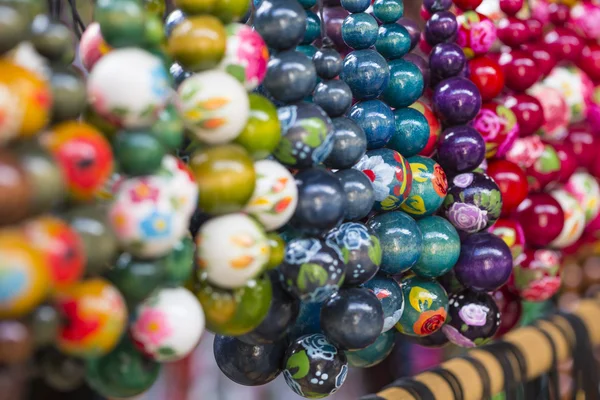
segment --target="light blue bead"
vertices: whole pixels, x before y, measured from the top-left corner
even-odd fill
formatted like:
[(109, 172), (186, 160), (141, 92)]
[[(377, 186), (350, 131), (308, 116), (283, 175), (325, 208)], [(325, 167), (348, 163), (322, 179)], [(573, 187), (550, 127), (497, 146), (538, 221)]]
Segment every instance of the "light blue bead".
[(388, 23), (390, 24), (385, 24), (379, 27), (378, 37), (375, 46), (378, 52), (387, 59), (394, 59), (401, 58), (409, 52), (411, 47), (411, 40), (410, 35), (407, 29), (398, 23)]
[(357, 13), (364, 12), (371, 4), (371, 0), (341, 0), (341, 6), (348, 11), (352, 13)]
[(354, 49), (366, 49), (372, 46), (376, 43), (378, 35), (378, 24), (374, 17), (366, 13), (349, 14), (344, 20), (341, 29), (342, 37), (345, 43), (350, 47)]
[(412, 108), (401, 108), (394, 110), (395, 124), (395, 130), (393, 135), (386, 147), (390, 148), (397, 151), (405, 157), (411, 157), (418, 154), (424, 149), (427, 144), (429, 139), (430, 129), (427, 120), (423, 114)]
[(402, 0), (376, 0), (373, 4), (373, 11), (375, 16), (384, 23), (390, 23), (396, 21), (403, 16), (404, 10), (404, 5)]

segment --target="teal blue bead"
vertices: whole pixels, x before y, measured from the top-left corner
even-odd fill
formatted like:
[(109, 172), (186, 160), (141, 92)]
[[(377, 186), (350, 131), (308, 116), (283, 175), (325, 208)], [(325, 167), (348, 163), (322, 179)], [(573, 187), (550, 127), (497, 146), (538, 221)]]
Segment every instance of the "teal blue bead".
[(400, 283), (406, 304), (403, 314), (396, 326), (397, 329), (402, 333), (409, 336), (421, 337), (430, 335), (441, 329), (447, 319), (448, 305), (448, 297), (446, 292), (442, 286), (435, 280), (421, 278), (413, 275), (409, 275), (402, 278)]
[(376, 51), (371, 49), (351, 51), (344, 59), (340, 78), (346, 82), (351, 89), (355, 98), (359, 100), (373, 99), (379, 97), (388, 85), (390, 76), (390, 70), (384, 57)]
[(376, 149), (384, 147), (389, 141), (393, 134), (395, 129), (393, 112), (389, 106), (380, 100), (369, 100), (356, 103), (348, 112), (348, 117), (357, 123), (363, 130), (367, 138), (367, 149)]
[(395, 130), (391, 138), (386, 147), (390, 148), (397, 151), (405, 157), (411, 157), (418, 154), (424, 149), (428, 142), (430, 134), (430, 129), (427, 120), (423, 114), (412, 108), (402, 108), (394, 110)]
[(403, 26), (397, 23), (387, 23), (379, 27), (378, 36), (375, 46), (377, 51), (383, 56), (388, 59), (394, 59), (401, 58), (409, 52), (411, 48), (411, 39), (408, 30)]
[(404, 212), (396, 211), (392, 211), (387, 213), (376, 215), (369, 219), (366, 225), (373, 230), (380, 239), (380, 243), (382, 250), (382, 260), (380, 271), (390, 275), (396, 275), (406, 271), (413, 267), (420, 258), (423, 245), (423, 241), (422, 234), (418, 225), (414, 219)]
[[(297, 46), (295, 50), (303, 54), (312, 59), (314, 55), (318, 50), (314, 45), (308, 44), (303, 44), (305, 45), (301, 45)], [(318, 82), (319, 84), (320, 80), (317, 76), (317, 84)]]
[(374, 343), (363, 349), (345, 352), (349, 366), (356, 368), (368, 368), (376, 365), (383, 361), (392, 351), (394, 347), (396, 334), (396, 330), (390, 330), (381, 334)]
[(366, 49), (372, 46), (376, 43), (378, 35), (378, 24), (375, 18), (369, 14), (364, 13), (349, 14), (344, 20), (341, 28), (342, 38), (347, 45), (352, 48), (357, 50)]
[(419, 276), (425, 278), (436, 278), (445, 274), (453, 268), (459, 258), (460, 252), (460, 238), (458, 233), (452, 224), (444, 218), (437, 216), (431, 216), (418, 221), (418, 224), (423, 236), (423, 249), (419, 261), (413, 266), (412, 271)]
[(341, 0), (341, 6), (346, 10), (352, 13), (357, 13), (364, 12), (371, 4), (371, 0)]
[(416, 65), (411, 62), (401, 59), (398, 59), (389, 61), (390, 78), (387, 86), (383, 93), (383, 97), (387, 104), (394, 108), (399, 108), (408, 107), (420, 98), (424, 90), (424, 82), (422, 73)]
[(404, 5), (402, 0), (376, 0), (373, 4), (373, 12), (376, 18), (377, 18), (384, 23), (388, 23), (395, 22), (403, 16), (404, 12)]
[(317, 0), (298, 0), (298, 1), (302, 7), (306, 10), (307, 10), (313, 7), (317, 4)]
[(302, 43), (303, 44), (309, 44), (316, 40), (316, 39), (320, 37), (321, 29), (319, 16), (312, 11), (306, 10), (306, 29)]
[(401, 210), (415, 218), (421, 218), (432, 215), (441, 207), (447, 194), (448, 184), (445, 172), (440, 165), (430, 158), (419, 156), (413, 156), (408, 159), (413, 178), (413, 183), (411, 191), (406, 200), (401, 206)]

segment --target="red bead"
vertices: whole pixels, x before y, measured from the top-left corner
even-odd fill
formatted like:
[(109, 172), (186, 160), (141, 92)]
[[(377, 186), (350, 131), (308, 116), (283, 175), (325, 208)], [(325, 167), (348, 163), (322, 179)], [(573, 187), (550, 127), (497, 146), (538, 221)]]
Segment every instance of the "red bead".
[(598, 149), (600, 145), (599, 140), (591, 133), (586, 124), (576, 124), (569, 127), (569, 133), (565, 141), (574, 153), (578, 162), (579, 166), (589, 169), (591, 168), (594, 162), (594, 158), (598, 157)]
[(570, 13), (570, 9), (567, 5), (563, 4), (551, 3), (548, 8), (550, 22), (555, 25), (560, 26), (565, 24), (569, 18)]
[(510, 16), (499, 21), (497, 30), (498, 38), (505, 44), (511, 47), (517, 47), (529, 41), (530, 37), (530, 30), (524, 20)]
[(529, 37), (530, 41), (535, 41), (541, 38), (543, 34), (543, 25), (538, 19), (532, 18), (530, 18), (524, 21), (529, 29)]
[(541, 43), (530, 43), (521, 46), (521, 50), (530, 55), (534, 60), (536, 64), (542, 75), (546, 76), (550, 73), (555, 66), (556, 66), (557, 62), (553, 54), (549, 51), (548, 47)]
[(523, 92), (536, 83), (541, 76), (540, 70), (537, 66), (533, 58), (522, 51), (513, 49), (509, 52), (502, 54), (499, 60), (499, 63), (503, 68), (505, 76), (505, 82), (507, 87), (517, 92)]
[(583, 41), (575, 32), (570, 29), (561, 27), (558, 27), (544, 35), (544, 42), (556, 59), (561, 60), (576, 61), (581, 55), (584, 45)]
[(542, 105), (536, 98), (527, 94), (516, 94), (511, 96), (507, 96), (504, 100), (504, 104), (514, 112), (518, 122), (521, 136), (529, 136), (536, 132), (544, 123), (544, 117)]
[(488, 164), (487, 174), (496, 182), (502, 195), (502, 214), (505, 216), (513, 212), (528, 195), (528, 186), (527, 177), (525, 173), (519, 166), (512, 162), (505, 160), (494, 160)]
[(500, 311), (501, 315), (500, 324), (494, 338), (499, 338), (513, 329), (520, 322), (522, 311), (522, 302), (518, 295), (511, 292), (506, 285), (492, 293), (494, 298), (494, 299)]
[(533, 247), (546, 247), (555, 239), (556, 239), (563, 229), (565, 216), (560, 204), (549, 193), (532, 193), (521, 204), (518, 208), (516, 216), (522, 227), (524, 232), (526, 243)]
[(559, 176), (558, 181), (565, 184), (578, 167), (578, 163), (577, 158), (571, 147), (568, 143), (559, 143), (553, 144), (561, 162), (561, 167)]
[(578, 67), (581, 68), (594, 82), (600, 81), (600, 44), (594, 42), (590, 42), (583, 47), (581, 54), (577, 62)]
[(454, 2), (455, 6), (464, 11), (469, 10), (474, 10), (481, 4), (483, 0), (454, 0)]
[(504, 86), (505, 81), (504, 76), (504, 72), (498, 63), (487, 56), (482, 56), (469, 60), (470, 80), (473, 81), (480, 91), (483, 102), (487, 102), (493, 99), (500, 94)]
[(514, 16), (515, 15), (520, 11), (524, 4), (524, 0), (500, 0), (499, 2), (500, 8), (504, 13), (510, 16)]
[(420, 9), (420, 14), (421, 18), (425, 21), (427, 21), (431, 18), (432, 14), (426, 9), (424, 5), (422, 5)]

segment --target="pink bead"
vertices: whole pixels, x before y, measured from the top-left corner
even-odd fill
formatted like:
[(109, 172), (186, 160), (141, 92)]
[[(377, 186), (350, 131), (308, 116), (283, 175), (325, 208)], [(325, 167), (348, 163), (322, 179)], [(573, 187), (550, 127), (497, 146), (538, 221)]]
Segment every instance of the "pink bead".
[(530, 30), (524, 20), (511, 16), (510, 16), (499, 21), (497, 32), (499, 39), (505, 44), (511, 47), (516, 47), (529, 41), (530, 35)]
[(499, 2), (500, 8), (504, 13), (510, 16), (514, 16), (515, 15), (520, 11), (524, 4), (524, 0), (500, 0)]

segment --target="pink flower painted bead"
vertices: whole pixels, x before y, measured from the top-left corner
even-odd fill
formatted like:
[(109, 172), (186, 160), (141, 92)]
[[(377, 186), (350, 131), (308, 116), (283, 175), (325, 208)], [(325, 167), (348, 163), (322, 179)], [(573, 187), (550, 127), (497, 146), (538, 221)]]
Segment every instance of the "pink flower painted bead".
[(565, 190), (575, 197), (585, 212), (586, 222), (589, 222), (596, 218), (600, 212), (600, 186), (593, 176), (586, 172), (577, 172), (571, 176), (571, 177), (564, 187)]
[(519, 130), (515, 114), (508, 108), (496, 102), (490, 102), (484, 104), (473, 122), (473, 126), (482, 136), (486, 143), (486, 158), (499, 157), (503, 157), (510, 149), (519, 135)]
[(529, 89), (528, 93), (538, 99), (542, 106), (545, 122), (538, 132), (543, 138), (550, 141), (561, 141), (568, 135), (568, 127), (571, 117), (571, 110), (561, 92), (556, 89), (543, 84), (537, 84)]
[(509, 286), (518, 293), (522, 299), (533, 302), (544, 301), (556, 294), (560, 288), (561, 284), (561, 257), (560, 252), (544, 249), (538, 250), (527, 250), (524, 254), (524, 260), (514, 268), (513, 273), (509, 282)]
[(589, 2), (580, 2), (572, 7), (570, 11), (570, 24), (577, 33), (587, 39), (594, 40), (600, 39), (600, 24), (597, 22), (600, 21), (600, 5)]
[(458, 27), (457, 44), (462, 47), (465, 54), (469, 59), (477, 55), (483, 55), (489, 52), (497, 37), (496, 27), (492, 21), (487, 17), (474, 11), (467, 11), (457, 17)]
[(559, 91), (563, 96), (567, 104), (570, 108), (572, 117), (570, 122), (572, 123), (581, 121), (585, 118), (587, 110), (587, 103), (592, 96), (594, 88), (593, 84), (586, 74), (574, 67), (557, 67), (544, 79), (543, 84)]
[(92, 22), (83, 33), (80, 40), (79, 51), (80, 58), (84, 67), (89, 71), (90, 71), (99, 59), (112, 50), (110, 46), (103, 39), (100, 29), (100, 25), (96, 22)]
[(552, 191), (550, 194), (560, 203), (565, 215), (565, 219), (564, 226), (559, 236), (550, 243), (551, 247), (559, 249), (573, 245), (582, 235), (586, 224), (585, 213), (583, 209), (575, 197), (568, 192), (562, 189)]

